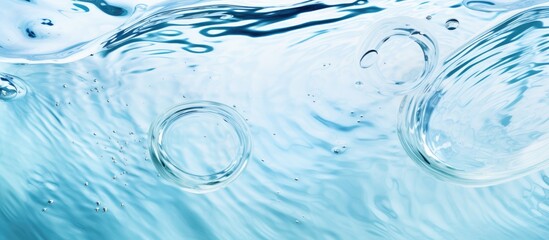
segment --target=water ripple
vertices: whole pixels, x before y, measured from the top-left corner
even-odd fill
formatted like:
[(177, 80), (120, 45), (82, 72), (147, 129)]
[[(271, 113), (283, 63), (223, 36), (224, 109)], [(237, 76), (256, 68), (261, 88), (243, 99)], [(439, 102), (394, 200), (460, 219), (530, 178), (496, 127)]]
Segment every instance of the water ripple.
[(549, 2), (546, 0), (489, 0), (463, 0), (463, 5), (471, 9), (479, 11), (490, 12), (499, 12), (510, 11), (518, 9), (531, 7), (542, 3)]
[[(485, 188), (466, 188), (434, 179), (408, 158), (395, 132), (400, 97), (378, 94), (356, 62), (368, 50), (360, 48), (367, 36), (375, 36), (369, 29), (386, 18), (406, 16), (420, 22), (430, 37), (438, 42), (440, 59), (456, 48), (456, 43), (471, 38), (482, 31), (479, 27), (494, 24), (506, 15), (472, 11), (454, 1), (380, 1), (328, 0), (314, 1), (284, 0), (255, 2), (250, 0), (212, 1), (167, 1), (157, 4), (150, 0), (146, 12), (123, 28), (101, 36), (93, 55), (73, 55), (54, 64), (20, 64), (0, 63), (0, 72), (22, 79), (28, 93), (14, 101), (0, 101), (0, 200), (0, 239), (141, 239), (286, 239), (290, 238), (353, 239), (359, 236), (368, 239), (541, 239), (548, 235), (549, 181), (547, 170), (513, 181)], [(176, 184), (167, 184), (155, 168), (150, 155), (148, 130), (154, 120), (172, 106), (203, 99), (224, 103), (242, 115), (254, 140), (254, 152), (244, 172), (228, 187), (206, 194), (189, 194)], [(79, 25), (80, 19), (95, 14), (125, 22), (137, 2), (125, 0), (104, 0), (111, 5), (128, 11), (124, 16), (111, 16), (96, 7), (102, 1), (35, 1), (3, 0), (0, 18), (12, 14), (8, 3), (18, 2), (31, 6), (54, 3), (71, 7), (52, 7), (66, 14), (72, 11), (79, 16), (61, 20), (31, 11), (13, 11), (19, 19), (34, 20), (36, 38), (24, 43), (29, 51), (54, 49), (45, 30), (65, 24), (79, 26), (75, 39), (93, 37), (87, 33), (109, 32), (120, 25)], [(200, 173), (214, 172), (225, 166), (223, 161), (215, 162), (218, 152), (203, 150), (204, 135), (190, 138), (177, 137), (208, 130), (211, 122), (184, 118), (184, 123), (173, 125), (174, 135), (166, 136), (167, 152), (172, 155), (203, 156), (203, 161), (177, 161), (187, 170)], [(521, 87), (510, 95), (503, 94), (502, 109), (515, 109), (531, 96), (531, 88)], [(485, 68), (511, 73), (520, 57), (508, 57)], [(517, 79), (543, 75), (544, 63), (531, 67), (532, 72), (517, 73)], [(496, 120), (499, 125), (513, 126), (517, 118), (507, 113)], [(219, 27), (224, 29), (219, 36), (205, 36), (201, 30)], [(461, 22), (456, 30), (450, 32), (444, 25), (451, 18)], [(505, 43), (514, 45), (513, 36), (492, 45), (505, 51)], [(517, 141), (509, 150), (520, 148), (524, 143)], [(26, 21), (15, 21), (13, 26), (25, 26)], [(476, 96), (487, 97), (485, 91), (473, 92)], [(13, 34), (28, 36), (24, 28)], [(34, 63), (49, 60), (22, 59)], [(384, 10), (365, 14), (376, 7)], [(511, 86), (527, 80), (511, 81)], [(533, 111), (531, 116), (547, 116)], [(335, 21), (355, 13), (359, 15)], [(112, 40), (104, 52), (105, 42)]]
[[(4, 37), (0, 39), (0, 61), (24, 63), (29, 62), (66, 62), (75, 61), (98, 51), (102, 48), (101, 43), (107, 37), (124, 28), (124, 23), (130, 23), (144, 12), (145, 5), (135, 5), (123, 8), (107, 4), (102, 1), (43, 1), (37, 2), (3, 1), (3, 7), (2, 22), (10, 23), (5, 25), (0, 32)], [(27, 14), (20, 15), (21, 11)]]
[(413, 159), (437, 177), (462, 184), (477, 186), (490, 185), (510, 180), (541, 169), (549, 165), (549, 153), (545, 147), (549, 142), (548, 135), (549, 119), (545, 113), (549, 111), (548, 99), (549, 89), (545, 80), (548, 74), (545, 66), (549, 60), (549, 56), (546, 51), (549, 43), (546, 39), (549, 19), (549, 8), (536, 8), (518, 14), (487, 31), (467, 44), (445, 62), (442, 72), (427, 86), (416, 94), (402, 101), (399, 134), (403, 145)]

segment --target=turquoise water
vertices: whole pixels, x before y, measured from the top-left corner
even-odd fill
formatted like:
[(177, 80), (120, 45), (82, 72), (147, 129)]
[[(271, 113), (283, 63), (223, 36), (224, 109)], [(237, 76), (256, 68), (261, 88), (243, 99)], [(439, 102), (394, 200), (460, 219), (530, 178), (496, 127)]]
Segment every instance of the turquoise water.
[(37, 1), (2, 0), (0, 38), (0, 167), (0, 239), (422, 239), (546, 239), (549, 235), (549, 116), (549, 90), (546, 78), (549, 5), (541, 1), (264, 1)]

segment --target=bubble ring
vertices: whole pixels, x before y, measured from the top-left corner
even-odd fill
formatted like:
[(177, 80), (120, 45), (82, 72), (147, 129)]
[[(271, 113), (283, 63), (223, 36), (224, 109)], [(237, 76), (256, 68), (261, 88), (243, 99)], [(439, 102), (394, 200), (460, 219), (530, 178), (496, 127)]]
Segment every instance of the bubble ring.
[[(438, 59), (438, 45), (435, 39), (431, 38), (429, 32), (413, 18), (403, 17), (398, 18), (392, 18), (381, 21), (369, 31), (371, 33), (362, 44), (359, 50), (359, 65), (362, 70), (366, 70), (366, 74), (373, 77), (371, 83), (378, 88), (379, 92), (383, 94), (389, 92), (395, 94), (400, 94), (408, 92), (420, 86), (430, 75), (437, 65)], [(416, 79), (399, 84), (390, 84), (385, 78), (377, 65), (370, 67), (364, 67), (361, 63), (364, 57), (369, 53), (373, 51), (378, 52), (381, 47), (391, 38), (396, 36), (407, 37), (416, 43), (421, 49), (424, 56), (423, 60), (425, 64), (420, 75)]]
[[(155, 167), (161, 176), (175, 183), (181, 187), (186, 191), (194, 193), (205, 193), (214, 191), (226, 186), (237, 178), (245, 168), (251, 155), (252, 144), (249, 129), (243, 118), (233, 109), (223, 104), (209, 101), (196, 101), (175, 106), (157, 118), (150, 127), (150, 144), (149, 148), (151, 157)], [(215, 173), (207, 175), (201, 175), (190, 173), (176, 166), (163, 147), (163, 137), (166, 132), (173, 123), (180, 119), (195, 114), (205, 114), (219, 116), (231, 126), (236, 133), (239, 140), (239, 148), (236, 156), (225, 169)]]

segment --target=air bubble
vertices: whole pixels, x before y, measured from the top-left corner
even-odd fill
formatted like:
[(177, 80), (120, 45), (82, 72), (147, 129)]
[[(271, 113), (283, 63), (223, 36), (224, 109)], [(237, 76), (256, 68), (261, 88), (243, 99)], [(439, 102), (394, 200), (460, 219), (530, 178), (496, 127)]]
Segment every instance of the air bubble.
[(369, 50), (363, 55), (360, 61), (360, 66), (363, 68), (368, 68), (375, 64), (378, 57), (378, 52), (375, 50)]
[(446, 21), (445, 26), (448, 30), (453, 30), (457, 29), (460, 23), (459, 22), (457, 19), (450, 19)]
[(364, 78), (361, 82), (374, 86), (379, 93), (386, 95), (396, 95), (409, 92), (421, 85), (435, 67), (437, 62), (438, 55), (437, 44), (430, 36), (429, 32), (422, 26), (420, 22), (412, 18), (399, 17), (385, 20), (378, 22), (373, 28), (368, 30), (369, 34), (361, 47), (359, 64), (361, 68), (361, 74)]
[(344, 145), (340, 145), (342, 146), (336, 146), (332, 148), (332, 152), (335, 154), (340, 154), (344, 153), (347, 149), (348, 148)]
[[(516, 15), (478, 36), (445, 61), (441, 71), (430, 83), (406, 98), (401, 102), (398, 130), (400, 141), (409, 156), (437, 178), (454, 183), (469, 186), (487, 186), (505, 182), (549, 166), (549, 116), (549, 83), (547, 79), (549, 68), (545, 67), (549, 60), (546, 37), (549, 33), (549, 29), (541, 26), (549, 20), (549, 7), (531, 9)], [(506, 43), (502, 44), (500, 39), (506, 39)]]
[(206, 193), (220, 189), (236, 179), (243, 171), (251, 154), (251, 143), (249, 130), (243, 118), (232, 108), (224, 104), (207, 101), (197, 101), (176, 106), (162, 115), (150, 126), (150, 154), (156, 168), (162, 177), (180, 186), (183, 190), (194, 193)]
[(24, 96), (26, 94), (27, 90), (26, 86), (23, 81), (19, 78), (15, 76), (8, 74), (4, 73), (0, 73), (0, 100), (3, 101), (11, 101), (19, 98)]

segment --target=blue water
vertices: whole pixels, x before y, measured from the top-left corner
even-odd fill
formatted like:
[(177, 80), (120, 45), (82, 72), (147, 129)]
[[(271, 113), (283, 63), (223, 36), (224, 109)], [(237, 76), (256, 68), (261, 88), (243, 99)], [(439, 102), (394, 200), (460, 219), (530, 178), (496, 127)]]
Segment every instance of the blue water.
[(118, 0), (108, 1), (0, 0), (0, 22), (0, 164), (0, 239), (451, 239), (547, 239), (549, 235), (549, 134), (547, 67), (547, 31), (549, 8), (545, 1), (292, 1), (140, 1)]

